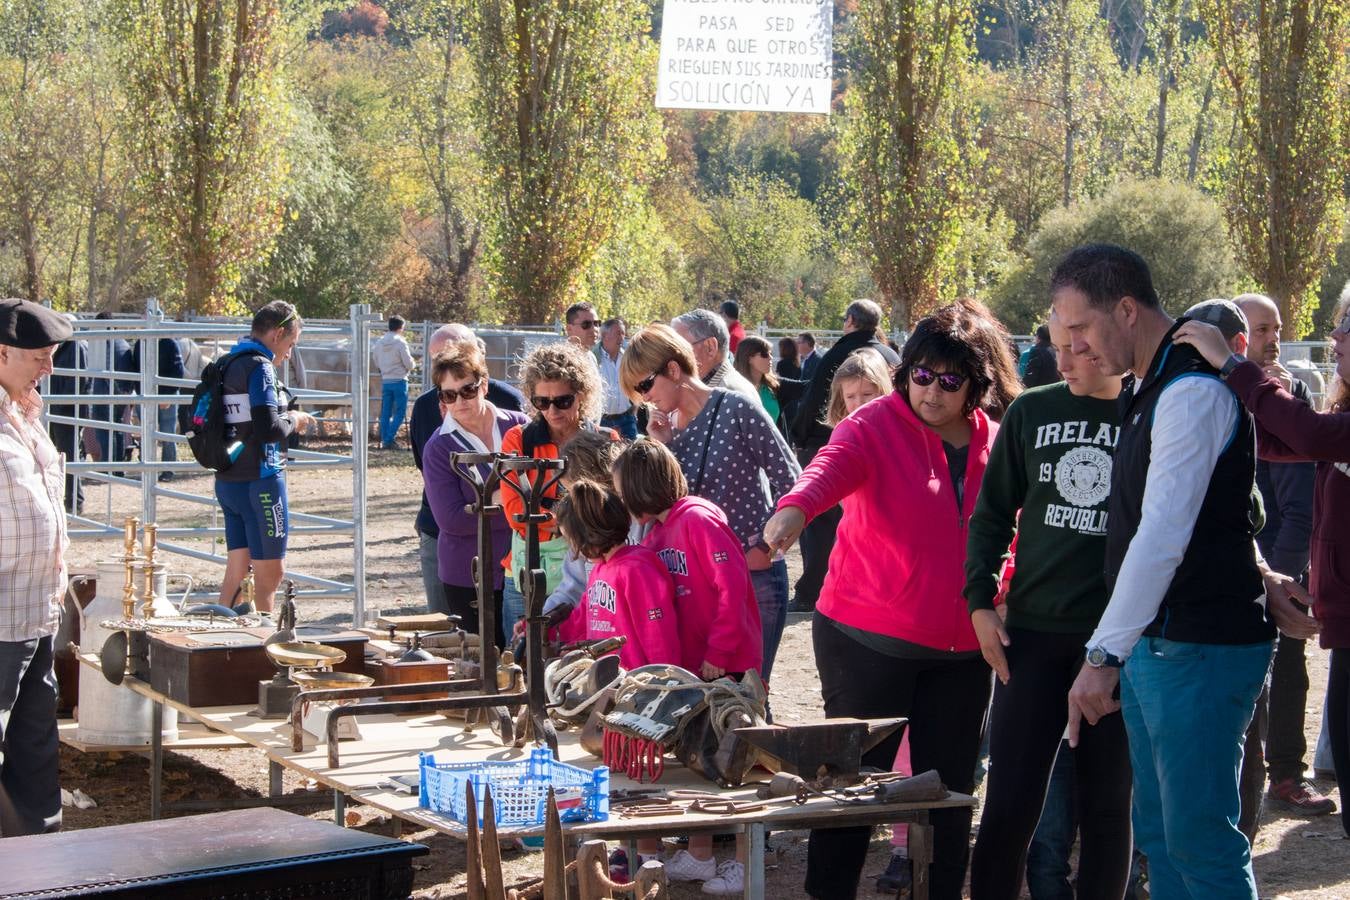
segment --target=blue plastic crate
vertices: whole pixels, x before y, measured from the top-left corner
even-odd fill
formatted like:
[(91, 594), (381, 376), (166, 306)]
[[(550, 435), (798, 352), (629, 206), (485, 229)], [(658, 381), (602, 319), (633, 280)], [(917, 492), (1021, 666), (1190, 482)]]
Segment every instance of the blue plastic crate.
[(437, 763), (433, 753), (422, 753), (419, 760), (420, 776), (419, 806), (463, 823), (467, 820), (466, 783), (473, 782), (480, 823), (484, 813), (485, 788), (491, 784), (497, 824), (502, 825), (540, 825), (544, 824), (549, 786), (554, 788), (561, 820), (565, 822), (604, 821), (609, 817), (609, 769), (603, 766), (589, 770), (554, 760), (548, 747), (532, 749), (529, 759), (509, 762)]

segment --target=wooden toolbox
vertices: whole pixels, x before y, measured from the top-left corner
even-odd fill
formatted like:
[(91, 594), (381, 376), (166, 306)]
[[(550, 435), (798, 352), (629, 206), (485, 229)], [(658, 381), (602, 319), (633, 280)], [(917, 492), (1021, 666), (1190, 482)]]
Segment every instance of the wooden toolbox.
[[(259, 682), (273, 678), (277, 671), (262, 644), (274, 631), (268, 628), (256, 628), (158, 634), (152, 634), (150, 640), (149, 667), (152, 687), (174, 700), (197, 708), (257, 704)], [(335, 671), (363, 673), (366, 636), (358, 632), (337, 630), (320, 626), (302, 626), (296, 630), (300, 640), (317, 642), (343, 650), (346, 654), (344, 661), (334, 667)]]
[(63, 897), (144, 898), (183, 900), (275, 900), (279, 898), (407, 898), (413, 885), (412, 858), (428, 853), (427, 847), (341, 827), (270, 808), (257, 808), (0, 840), (0, 899)]
[[(396, 659), (385, 659), (381, 663), (377, 681), (382, 685), (395, 685), (430, 682), (446, 681), (450, 679), (450, 662), (446, 660), (400, 662)], [(405, 694), (396, 696), (386, 695), (387, 700), (415, 700), (434, 699), (447, 696), (447, 692), (443, 689), (427, 693)]]

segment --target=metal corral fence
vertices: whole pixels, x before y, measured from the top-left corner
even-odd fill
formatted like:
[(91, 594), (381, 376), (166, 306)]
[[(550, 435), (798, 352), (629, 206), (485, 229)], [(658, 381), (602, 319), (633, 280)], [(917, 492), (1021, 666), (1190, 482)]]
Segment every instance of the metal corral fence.
[[(90, 512), (89, 496), (84, 511), (70, 513), (70, 537), (75, 540), (121, 539), (122, 527), (113, 520), (111, 486), (120, 485), (140, 491), (142, 520), (156, 521), (160, 498), (201, 505), (210, 510), (209, 525), (160, 528), (160, 549), (223, 565), (223, 524), (215, 496), (194, 493), (158, 479), (162, 472), (202, 472), (176, 431), (160, 429), (159, 406), (171, 404), (176, 421), (177, 407), (188, 402), (206, 360), (226, 350), (248, 331), (248, 320), (179, 322), (166, 319), (151, 300), (143, 318), (74, 319), (74, 340), (88, 342), (87, 367), (58, 367), (53, 374), (73, 378), (81, 389), (72, 394), (53, 394), (43, 385), (48, 423), (70, 426), (74, 436), (83, 428), (103, 437), (102, 460), (80, 461), (79, 446), (57, 447), (67, 455), (67, 470), (77, 486), (109, 486), (101, 518)], [(356, 622), (362, 619), (365, 599), (365, 554), (366, 442), (354, 440), (350, 454), (290, 448), (288, 468), (298, 470), (317, 468), (348, 469), (352, 472), (353, 512), (351, 519), (322, 516), (291, 508), (291, 534), (350, 533), (355, 549), (351, 583), (301, 571), (288, 570), (285, 575), (301, 584), (300, 596), (351, 597)], [(355, 410), (355, 428), (364, 432), (369, 382), (368, 365), (354, 365), (342, 390), (323, 390), (288, 384), (293, 395), (306, 408), (338, 407)], [(368, 307), (354, 306), (349, 322), (309, 326), (314, 337), (363, 338), (370, 331), (371, 319)], [(176, 340), (184, 353), (186, 378), (159, 376), (159, 341), (165, 338)], [(139, 342), (139, 372), (117, 369), (118, 341)], [(117, 459), (118, 435), (139, 439), (140, 460)], [(160, 461), (162, 444), (179, 444), (179, 462)], [(185, 545), (181, 539), (211, 538), (210, 552)], [(130, 422), (129, 409), (137, 411), (139, 423)], [(296, 381), (294, 368), (281, 375)], [(66, 407), (70, 413), (54, 413), (53, 407)]]
[[(79, 446), (58, 447), (67, 454), (67, 471), (83, 485), (120, 485), (140, 490), (142, 519), (155, 522), (160, 497), (201, 505), (210, 509), (210, 525), (160, 529), (161, 549), (223, 565), (223, 527), (216, 497), (175, 488), (155, 477), (162, 472), (203, 472), (184, 448), (177, 463), (159, 460), (161, 444), (186, 445), (186, 438), (160, 427), (159, 406), (186, 404), (206, 362), (224, 352), (249, 330), (250, 319), (239, 317), (193, 317), (184, 322), (166, 319), (151, 300), (142, 318), (74, 319), (75, 339), (88, 342), (88, 365), (83, 368), (57, 368), (53, 375), (75, 378), (82, 389), (73, 394), (51, 395), (43, 384), (48, 422), (105, 433), (107, 450), (100, 461), (80, 461)], [(303, 585), (301, 596), (352, 597), (354, 622), (364, 619), (366, 585), (365, 558), (368, 439), (378, 412), (380, 391), (372, 389), (370, 347), (387, 329), (387, 320), (364, 305), (353, 305), (348, 319), (306, 320), (301, 341), (280, 377), (301, 405), (329, 426), (336, 423), (367, 440), (352, 440), (349, 454), (290, 448), (290, 469), (330, 468), (351, 470), (353, 503), (351, 520), (291, 510), (291, 534), (351, 533), (354, 549), (351, 583), (290, 569), (285, 575)], [(558, 325), (474, 327), (484, 343), (490, 370), (494, 378), (516, 382), (518, 362), (536, 345), (559, 340), (563, 330)], [(1284, 343), (1282, 356), (1295, 372), (1304, 376), (1320, 403), (1334, 368), (1326, 341)], [(75, 540), (121, 539), (122, 527), (114, 522), (110, 489), (103, 517), (72, 512), (70, 536)], [(405, 333), (416, 363), (410, 383), (428, 388), (427, 344), (440, 323), (408, 322)], [(186, 378), (159, 377), (159, 339), (174, 338), (183, 350)], [(139, 341), (139, 372), (119, 371), (114, 364), (114, 341)], [(112, 459), (116, 433), (138, 438), (142, 458), (135, 462)], [(795, 337), (800, 331), (761, 326), (753, 330), (775, 345), (778, 337)], [(115, 412), (106, 419), (97, 416), (99, 409), (138, 410), (138, 424)], [(181, 538), (212, 538), (211, 552), (180, 544)], [(822, 351), (843, 332), (815, 330)], [(1019, 348), (1031, 344), (1030, 336), (1015, 336)], [(901, 345), (906, 335), (899, 331), (890, 336)], [(52, 411), (62, 406), (74, 409), (69, 415)], [(187, 393), (165, 393), (167, 387)]]

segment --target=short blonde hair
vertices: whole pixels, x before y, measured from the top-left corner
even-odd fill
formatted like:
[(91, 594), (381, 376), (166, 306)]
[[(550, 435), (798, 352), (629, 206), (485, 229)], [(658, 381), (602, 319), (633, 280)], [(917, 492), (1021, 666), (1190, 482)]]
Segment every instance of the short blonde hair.
[(886, 362), (879, 352), (868, 346), (851, 353), (840, 365), (832, 378), (827, 414), (828, 424), (832, 427), (838, 425), (848, 414), (843, 395), (843, 382), (855, 379), (866, 380), (875, 386), (883, 396), (893, 392), (893, 384)]
[(533, 409), (534, 388), (542, 381), (566, 381), (577, 397), (576, 405), (583, 421), (598, 421), (603, 394), (597, 365), (588, 352), (570, 342), (557, 342), (536, 347), (527, 354), (521, 364), (521, 388), (536, 417), (540, 416), (539, 411)]
[(636, 402), (642, 402), (642, 397), (634, 391), (636, 385), (671, 362), (675, 362), (685, 375), (696, 377), (697, 370), (692, 346), (671, 327), (662, 323), (655, 323), (644, 327), (633, 336), (620, 362), (620, 384), (625, 393)]

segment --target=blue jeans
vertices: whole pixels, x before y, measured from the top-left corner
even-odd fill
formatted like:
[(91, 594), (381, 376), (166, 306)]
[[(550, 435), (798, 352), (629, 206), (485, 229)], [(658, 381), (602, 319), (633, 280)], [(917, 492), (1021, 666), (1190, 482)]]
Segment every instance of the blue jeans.
[(379, 432), (381, 444), (387, 447), (393, 445), (406, 414), (408, 395), (408, 385), (406, 379), (394, 381), (383, 381), (382, 386), (382, 394)]
[(786, 621), (788, 598), (788, 574), (786, 561), (781, 559), (773, 562), (769, 568), (751, 572), (751, 578), (761, 621), (763, 648), (763, 660), (760, 671), (761, 679), (768, 684)]
[[(158, 431), (171, 434), (177, 434), (177, 414), (179, 407), (175, 405), (171, 405), (166, 408), (158, 408), (158, 420), (157, 425)], [(174, 462), (178, 460), (177, 444), (170, 440), (162, 440), (160, 444), (162, 461)]]
[(514, 577), (508, 572), (504, 580), (502, 612), (499, 627), (503, 636), (504, 646), (511, 647), (511, 638), (516, 622), (525, 617), (526, 613), (525, 599), (516, 586)]
[(623, 439), (631, 441), (635, 440), (637, 436), (637, 417), (632, 411), (620, 414), (606, 414), (601, 417), (601, 425), (616, 430)]
[(1065, 739), (1060, 745), (1052, 771), (1039, 822), (1028, 849), (1026, 864), (1026, 881), (1031, 900), (1074, 900), (1075, 892), (1069, 881), (1071, 873), (1070, 858), (1077, 828), (1074, 793), (1076, 781), (1073, 752)]
[(449, 609), (444, 585), (440, 578), (438, 562), (438, 539), (418, 530), (419, 548), (419, 560), (422, 579), (427, 602), (427, 612), (432, 613), (449, 613)]
[(1148, 858), (1151, 895), (1162, 900), (1181, 898), (1257, 898), (1248, 840), (1237, 827), (1240, 813), (1239, 779), (1245, 736), (1272, 659), (1273, 641), (1244, 645), (1196, 644), (1143, 636), (1136, 644), (1121, 676), (1121, 701), (1133, 770), (1133, 824), (1137, 848)]

